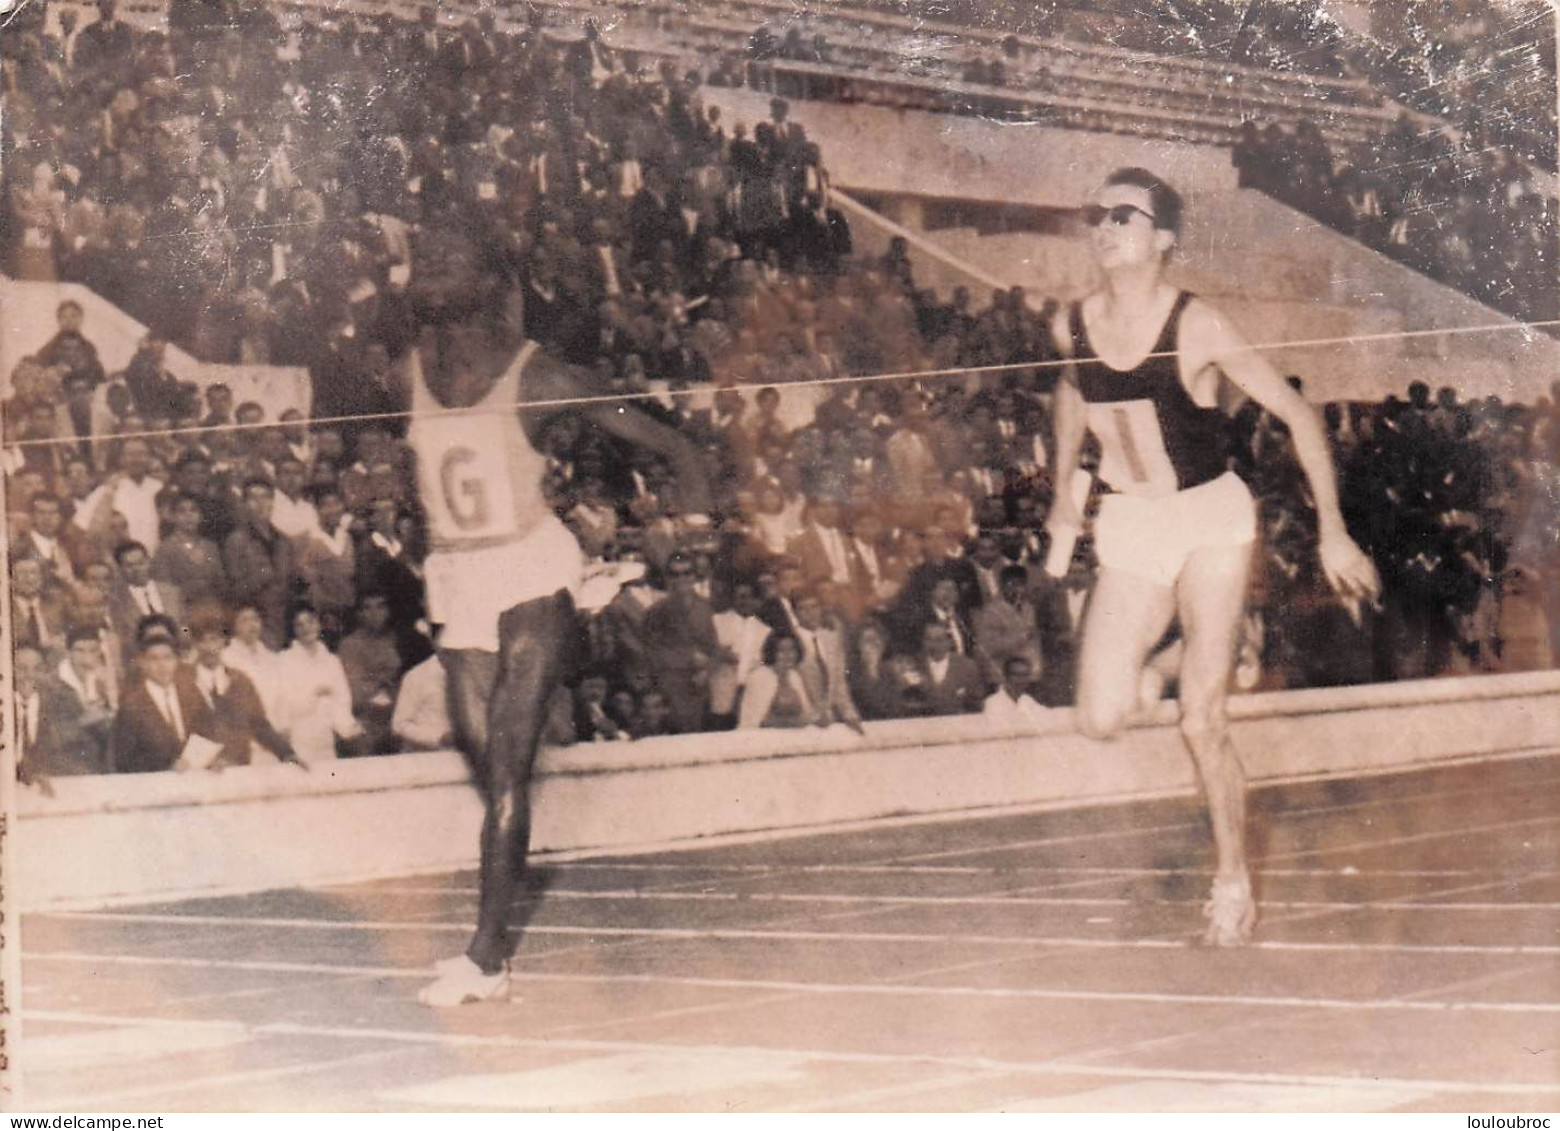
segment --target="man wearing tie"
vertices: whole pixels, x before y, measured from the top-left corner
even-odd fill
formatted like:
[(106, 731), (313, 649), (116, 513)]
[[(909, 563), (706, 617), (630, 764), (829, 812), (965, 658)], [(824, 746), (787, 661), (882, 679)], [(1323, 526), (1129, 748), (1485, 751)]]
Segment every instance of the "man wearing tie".
[(45, 586), (45, 572), (41, 562), (32, 557), (12, 557), (12, 578), (13, 625), (17, 644), (31, 646), (53, 659), (60, 655), (65, 645), (64, 633), (65, 619), (62, 601), (56, 593), (48, 592)]
[(150, 633), (141, 640), (137, 662), (143, 680), (124, 695), (112, 731), (112, 748), (116, 772), (142, 773), (175, 769), (191, 735), (198, 734), (217, 741), (214, 713), (197, 687), (192, 671), (180, 663), (172, 641), (161, 633)]
[(33, 645), (19, 644), (15, 650), (13, 671), (17, 735), (20, 751), (17, 766), (18, 780), (45, 788), (49, 776), (101, 772), (102, 766), (94, 762), (80, 725), (81, 708), (70, 692), (48, 677), (42, 653)]
[(184, 609), (182, 595), (177, 586), (151, 579), (151, 560), (144, 545), (134, 541), (127, 541), (116, 547), (114, 556), (120, 572), (119, 580), (110, 596), (110, 607), (115, 630), (128, 652), (135, 648), (136, 628), (144, 617), (159, 615), (168, 617), (177, 625), (183, 625)]
[(200, 610), (192, 619), (191, 629), (196, 655), (193, 683), (211, 712), (215, 729), (212, 737), (224, 747), (218, 763), (225, 765), (245, 765), (250, 764), (253, 746), (257, 745), (282, 762), (295, 764), (305, 769), (288, 741), (269, 721), (257, 689), (247, 675), (226, 666), (223, 656), (227, 643), (224, 618), (220, 609)]
[(798, 596), (795, 604), (798, 626), (796, 634), (803, 653), (797, 669), (812, 701), (825, 711), (830, 721), (844, 723), (859, 733), (863, 733), (860, 714), (851, 697), (843, 642), (838, 631), (824, 625), (822, 601), (816, 593), (807, 592)]
[(67, 633), (68, 651), (55, 670), (59, 684), (74, 696), (79, 706), (79, 724), (89, 743), (89, 751), (98, 766), (106, 766), (107, 747), (112, 721), (117, 711), (119, 695), (118, 681), (112, 668), (107, 664), (98, 629), (74, 624)]
[(968, 657), (954, 652), (947, 623), (931, 620), (925, 624), (922, 634), (922, 652), (916, 665), (931, 715), (947, 715), (971, 712), (981, 708), (985, 695), (985, 686), (975, 662)]
[(864, 612), (881, 608), (891, 597), (893, 589), (887, 570), (887, 555), (884, 545), (884, 523), (871, 504), (856, 508), (850, 527), (850, 547), (857, 564), (854, 598), (856, 605), (855, 617), (859, 618)]
[(838, 503), (830, 498), (817, 498), (809, 502), (806, 508), (806, 520), (802, 531), (789, 541), (787, 556), (795, 559), (801, 564), (806, 584), (811, 586), (826, 580), (832, 581), (842, 588), (850, 588), (855, 581), (858, 568), (850, 542), (839, 524), (840, 510)]
[(947, 631), (953, 651), (960, 656), (969, 656), (973, 649), (973, 634), (970, 626), (959, 606), (961, 593), (959, 583), (951, 577), (944, 576), (933, 584), (930, 597), (930, 620), (943, 626)]
[(1001, 544), (994, 534), (980, 533), (971, 545), (970, 561), (978, 588), (981, 607), (1002, 600), (1002, 575), (1008, 563), (1002, 551)]
[(76, 583), (77, 577), (71, 551), (66, 540), (61, 502), (55, 495), (45, 492), (33, 496), (29, 502), (30, 531), (20, 541), (19, 552), (38, 561), (43, 566), (46, 586), (53, 587)]

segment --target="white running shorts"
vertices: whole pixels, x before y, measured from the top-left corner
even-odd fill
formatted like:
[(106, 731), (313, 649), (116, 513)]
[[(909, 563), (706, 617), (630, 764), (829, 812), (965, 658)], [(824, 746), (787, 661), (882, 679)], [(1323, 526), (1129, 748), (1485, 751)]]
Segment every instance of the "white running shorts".
[(517, 541), (465, 550), (432, 552), (426, 561), (425, 570), (430, 620), (443, 625), (439, 648), (499, 651), (498, 622), (501, 614), (522, 602), (548, 597), (565, 588), (577, 597), (584, 578), (584, 556), (572, 532), (555, 516), (549, 514), (530, 532)]
[(1164, 587), (1173, 587), (1191, 553), (1206, 547), (1236, 547), (1252, 543), (1258, 534), (1256, 504), (1246, 483), (1231, 471), (1205, 484), (1164, 496), (1108, 495), (1102, 500), (1095, 526), (1095, 549), (1101, 567), (1128, 573)]

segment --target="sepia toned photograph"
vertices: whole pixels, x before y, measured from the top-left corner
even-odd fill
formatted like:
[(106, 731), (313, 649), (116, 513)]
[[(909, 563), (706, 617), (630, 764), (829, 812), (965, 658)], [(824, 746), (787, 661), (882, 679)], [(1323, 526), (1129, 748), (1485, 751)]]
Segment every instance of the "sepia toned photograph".
[(0, 0), (0, 394), (5, 550), (0, 569), (0, 1110), (35, 1113), (506, 1112), (1524, 1113), (1560, 1110), (1560, 189), (1557, 167), (1556, 8), (1537, 0)]

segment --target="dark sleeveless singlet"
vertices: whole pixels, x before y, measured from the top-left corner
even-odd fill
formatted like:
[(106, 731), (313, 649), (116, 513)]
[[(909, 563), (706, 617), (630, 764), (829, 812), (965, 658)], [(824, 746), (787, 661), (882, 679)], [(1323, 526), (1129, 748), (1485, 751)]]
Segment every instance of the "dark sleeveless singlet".
[[(1202, 408), (1190, 397), (1181, 379), (1177, 351), (1181, 318), (1193, 294), (1180, 292), (1148, 357), (1130, 371), (1115, 370), (1100, 359), (1089, 342), (1080, 303), (1070, 307), (1069, 326), (1078, 389), (1089, 406), (1113, 406), (1108, 415), (1090, 407), (1090, 427), (1098, 435), (1103, 427), (1114, 429), (1114, 437), (1099, 436), (1103, 446), (1117, 453), (1115, 478), (1127, 477), (1127, 483), (1102, 474), (1110, 486), (1122, 490), (1151, 481), (1157, 451), (1162, 450), (1173, 470), (1176, 490), (1184, 490), (1212, 481), (1227, 471), (1227, 420), (1220, 408)], [(1150, 419), (1158, 435), (1141, 435), (1143, 419)], [(1152, 407), (1151, 417), (1128, 409), (1143, 408), (1145, 404)]]

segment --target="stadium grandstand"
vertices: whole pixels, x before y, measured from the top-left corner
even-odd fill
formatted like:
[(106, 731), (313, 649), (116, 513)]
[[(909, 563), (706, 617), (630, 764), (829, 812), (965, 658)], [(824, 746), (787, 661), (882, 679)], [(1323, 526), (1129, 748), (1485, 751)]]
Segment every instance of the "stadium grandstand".
[[(952, 759), (972, 732), (1019, 742), (989, 717), (1016, 663), (1035, 715), (1015, 733), (1069, 741), (1081, 620), (1097, 565), (1087, 531), (1063, 569), (1047, 573), (1046, 514), (1072, 480), (1053, 467), (1054, 314), (1092, 286), (1082, 196), (1116, 165), (1151, 165), (1182, 186), (1190, 208), (1174, 267), (1181, 285), (1214, 298), (1324, 414), (1348, 525), (1385, 582), (1378, 609), (1340, 603), (1316, 564), (1317, 516), (1286, 428), (1256, 405), (1228, 399), (1228, 460), (1258, 495), (1262, 536), (1234, 681), (1262, 713), (1295, 691), (1389, 713), (1478, 692), (1479, 679), (1543, 680), (1560, 657), (1560, 358), (1553, 28), (1518, 5), (1347, 5), (1191, 0), (1024, 3), (551, 0), (492, 5), (313, 0), (250, 6), (211, 0), (31, 0), (0, 37), (0, 372), (23, 831), (66, 838), (137, 790), (150, 811), (196, 812), (209, 797), (325, 804), (351, 780), (363, 795), (452, 787), (451, 730), (423, 585), (428, 551), (396, 365), (433, 294), (508, 294), (532, 338), (580, 382), (532, 437), (547, 464), (546, 498), (613, 589), (578, 625), (585, 663), (555, 704), (547, 741), (575, 781), (641, 765), (701, 771), (726, 732), (749, 731), (768, 768), (791, 759), (783, 807), (673, 829), (630, 798), (588, 834), (543, 821), (542, 847), (580, 849), (997, 804), (974, 784), (820, 809), (802, 764), (858, 743)], [(281, 874), (249, 860), (172, 877), (158, 840), (141, 865), (65, 879), (30, 872), (31, 908), (449, 868), (460, 856), (289, 861)], [(242, 673), (254, 707), (212, 714), (208, 765), (146, 735), (132, 709), (148, 632), (170, 638), (183, 662)], [(615, 396), (676, 433), (679, 455), (627, 444), (568, 408)], [(802, 639), (797, 695), (756, 703), (748, 688), (792, 684), (770, 634)], [(1185, 789), (1113, 767), (1093, 800)], [(713, 486), (708, 506), (690, 507), (679, 470), (691, 458)]]

